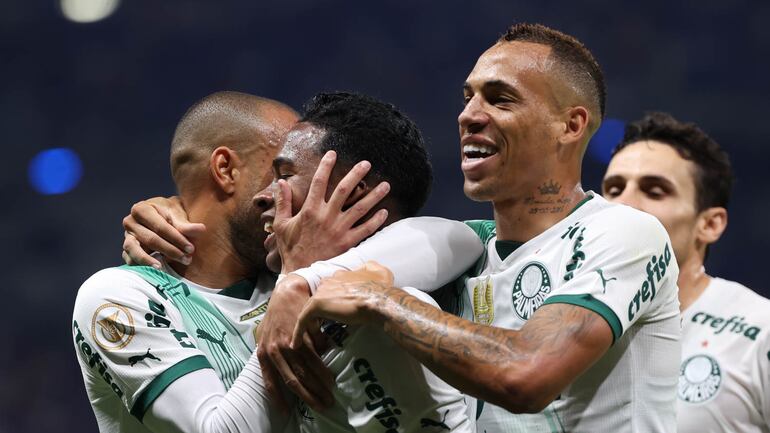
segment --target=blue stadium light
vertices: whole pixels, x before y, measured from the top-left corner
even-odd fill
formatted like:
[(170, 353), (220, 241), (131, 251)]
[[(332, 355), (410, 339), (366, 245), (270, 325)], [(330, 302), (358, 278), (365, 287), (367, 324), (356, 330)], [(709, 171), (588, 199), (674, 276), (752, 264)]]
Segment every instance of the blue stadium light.
[(79, 157), (73, 150), (65, 148), (55, 148), (41, 151), (30, 161), (28, 173), (30, 182), (34, 189), (40, 193), (46, 195), (62, 194), (71, 190), (77, 185), (81, 178), (82, 174), (82, 164)]
[(591, 139), (588, 150), (593, 158), (604, 163), (609, 163), (611, 157), (611, 153), (614, 148), (621, 140), (623, 136), (625, 125), (625, 121), (618, 119), (606, 118), (602, 123), (599, 129)]

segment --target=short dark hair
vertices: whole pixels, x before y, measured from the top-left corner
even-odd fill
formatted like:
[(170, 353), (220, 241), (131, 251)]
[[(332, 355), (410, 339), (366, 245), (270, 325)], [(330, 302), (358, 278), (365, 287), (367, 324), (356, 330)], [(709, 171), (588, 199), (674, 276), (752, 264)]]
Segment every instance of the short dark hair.
[(667, 113), (661, 112), (649, 112), (641, 119), (630, 123), (626, 125), (623, 139), (613, 151), (613, 156), (630, 144), (645, 140), (655, 140), (666, 144), (674, 148), (682, 158), (691, 161), (695, 166), (694, 182), (696, 189), (696, 205), (699, 212), (712, 207), (722, 207), (727, 208), (735, 178), (728, 155), (717, 143), (695, 124), (682, 122)]
[(508, 28), (505, 34), (500, 37), (498, 42), (509, 42), (513, 41), (528, 42), (545, 45), (551, 48), (553, 57), (565, 68), (568, 76), (581, 92), (599, 108), (601, 121), (605, 116), (606, 90), (603, 74), (601, 68), (590, 51), (578, 40), (574, 37), (540, 24), (518, 23)]
[(390, 197), (404, 217), (414, 216), (422, 208), (430, 192), (433, 177), (431, 166), (422, 136), (414, 122), (392, 105), (362, 94), (343, 92), (319, 93), (304, 106), (305, 111), (299, 122), (307, 122), (323, 129), (326, 133), (317, 150), (322, 154), (330, 150), (337, 151), (338, 160), (351, 166), (363, 159), (373, 164), (369, 175), (378, 181), (387, 181), (391, 184)]

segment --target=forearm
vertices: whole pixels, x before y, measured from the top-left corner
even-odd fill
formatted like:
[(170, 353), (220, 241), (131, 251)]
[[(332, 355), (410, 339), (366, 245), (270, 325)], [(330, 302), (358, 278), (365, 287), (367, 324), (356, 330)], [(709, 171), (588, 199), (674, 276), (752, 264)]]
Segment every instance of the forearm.
[(228, 433), (273, 431), (280, 432), (284, 430), (287, 416), (279, 414), (270, 402), (266, 394), (257, 357), (253, 354), (232, 386), (227, 392), (213, 370), (207, 369), (188, 374), (169, 385), (151, 406), (143, 421), (146, 426), (156, 433), (163, 433), (193, 431), (204, 433)]
[[(380, 291), (383, 295), (372, 308), (383, 324), (383, 329), (391, 338), (445, 381), (466, 393), (515, 412), (537, 412), (550, 402), (570, 383), (598, 359), (609, 347), (612, 337), (608, 326), (594, 312), (570, 305), (546, 305), (519, 331), (477, 324), (444, 312), (420, 301), (397, 288), (377, 286), (369, 289)], [(548, 375), (534, 374), (539, 371), (549, 371)]]

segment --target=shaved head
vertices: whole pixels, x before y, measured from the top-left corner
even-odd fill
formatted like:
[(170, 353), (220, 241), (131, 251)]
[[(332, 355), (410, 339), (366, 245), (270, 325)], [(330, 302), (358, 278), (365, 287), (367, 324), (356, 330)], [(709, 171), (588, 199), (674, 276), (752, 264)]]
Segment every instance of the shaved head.
[(263, 155), (268, 167), (281, 142), (283, 136), (296, 121), (297, 115), (294, 110), (282, 103), (265, 98), (238, 92), (224, 91), (206, 96), (189, 108), (178, 124), (172, 141), (171, 152), (171, 172), (180, 194), (184, 195), (186, 191), (194, 190), (208, 177), (203, 174), (209, 170), (209, 158), (216, 147), (225, 146), (233, 150), (244, 158)]
[(510, 27), (497, 43), (503, 43), (516, 41), (540, 44), (551, 48), (550, 58), (551, 62), (550, 68), (566, 86), (571, 94), (563, 102), (570, 105), (581, 105), (588, 109), (592, 114), (589, 127), (591, 133), (597, 130), (605, 113), (606, 90), (602, 71), (599, 65), (589, 50), (579, 41), (571, 36), (539, 24), (520, 23)]

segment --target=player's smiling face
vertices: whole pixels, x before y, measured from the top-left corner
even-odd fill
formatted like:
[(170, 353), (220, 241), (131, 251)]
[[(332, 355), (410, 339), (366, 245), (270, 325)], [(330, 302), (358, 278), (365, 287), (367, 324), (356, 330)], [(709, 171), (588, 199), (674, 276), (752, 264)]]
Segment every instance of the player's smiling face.
[(557, 91), (549, 71), (549, 58), (550, 48), (544, 45), (524, 42), (507, 42), (494, 45), (481, 56), (467, 79), (463, 89), (465, 106), (458, 118), (461, 143), (462, 162), (461, 166), (465, 179), (464, 188), (467, 196), (478, 201), (499, 201), (531, 194), (536, 185), (546, 179), (546, 159), (556, 152), (553, 148), (559, 127)]
[(607, 200), (628, 205), (653, 215), (664, 225), (671, 239), (676, 259), (682, 264), (695, 250), (697, 210), (696, 205), (695, 166), (692, 162), (682, 158), (674, 148), (664, 143), (651, 140), (645, 140), (630, 144), (617, 153), (610, 162), (602, 184), (603, 195)]
[[(273, 162), (273, 180), (285, 179), (291, 188), (292, 196), (292, 215), (296, 214), (300, 210), (306, 199), (312, 179), (322, 157), (318, 150), (321, 142), (325, 135), (324, 130), (308, 123), (297, 123), (286, 136), (283, 148)], [(270, 234), (265, 241), (264, 245), (267, 250), (267, 267), (277, 273), (281, 268), (281, 263), (274, 236)], [(272, 232), (271, 224), (275, 216), (275, 207), (271, 206), (268, 210), (263, 213), (261, 220), (268, 234)], [(258, 194), (258, 196), (270, 195), (271, 186), (268, 189)]]

